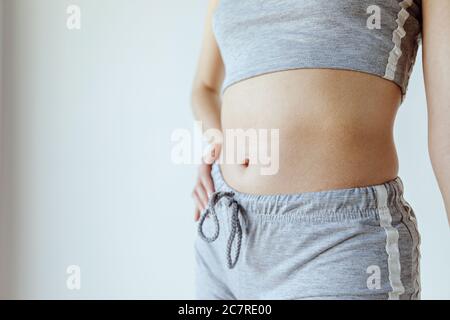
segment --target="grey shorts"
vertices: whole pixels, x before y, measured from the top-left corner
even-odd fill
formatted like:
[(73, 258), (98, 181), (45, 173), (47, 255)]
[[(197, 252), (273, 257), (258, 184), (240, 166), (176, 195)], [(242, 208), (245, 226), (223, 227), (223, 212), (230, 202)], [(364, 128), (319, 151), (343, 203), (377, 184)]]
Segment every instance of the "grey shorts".
[(419, 237), (414, 213), (403, 197), (403, 188), (400, 178), (376, 186), (285, 195), (256, 195), (240, 193), (228, 186), (222, 177), (219, 166), (215, 164), (212, 171), (216, 192), (212, 195), (208, 208), (203, 214), (198, 226), (199, 235), (195, 242), (196, 262), (196, 285), (197, 299), (420, 299), (419, 261)]

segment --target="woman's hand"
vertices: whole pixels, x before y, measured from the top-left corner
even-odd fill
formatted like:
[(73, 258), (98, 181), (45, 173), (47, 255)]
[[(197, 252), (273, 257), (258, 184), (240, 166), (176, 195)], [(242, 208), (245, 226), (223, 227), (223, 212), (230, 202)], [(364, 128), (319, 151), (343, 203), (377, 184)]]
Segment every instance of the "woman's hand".
[(195, 202), (195, 211), (194, 216), (195, 222), (199, 220), (201, 212), (203, 212), (207, 207), (209, 198), (212, 193), (215, 192), (214, 186), (211, 174), (212, 163), (219, 158), (221, 148), (221, 144), (216, 144), (211, 146), (208, 152), (203, 156), (202, 160), (202, 164), (199, 165), (198, 174), (197, 180), (194, 188), (192, 192), (192, 196)]

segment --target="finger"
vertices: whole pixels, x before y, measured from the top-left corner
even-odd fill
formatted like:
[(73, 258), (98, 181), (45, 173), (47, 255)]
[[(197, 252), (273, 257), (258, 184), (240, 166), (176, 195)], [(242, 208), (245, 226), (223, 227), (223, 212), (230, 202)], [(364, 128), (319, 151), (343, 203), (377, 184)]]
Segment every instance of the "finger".
[(207, 192), (205, 188), (201, 182), (199, 182), (196, 188), (196, 193), (200, 200), (202, 205), (202, 210), (203, 210), (207, 207), (208, 203), (208, 196)]
[(192, 197), (194, 201), (196, 208), (201, 211), (202, 209), (202, 204), (197, 194), (196, 189), (197, 188), (194, 188), (191, 194)]
[(197, 221), (200, 219), (200, 211), (198, 207), (196, 205), (194, 213), (194, 220)]
[(204, 163), (208, 164), (212, 164), (214, 161), (215, 160), (214, 157), (215, 152), (214, 151), (214, 146), (212, 145), (208, 145), (206, 148), (202, 158), (203, 158)]
[(219, 144), (215, 143), (217, 144), (212, 144), (207, 147), (203, 156), (203, 159), (206, 164), (212, 164), (219, 158), (221, 150), (221, 144)]
[(222, 146), (223, 145), (216, 143), (218, 144), (214, 144), (214, 148), (212, 156), (215, 159), (213, 160), (217, 160), (219, 158)]
[(214, 184), (210, 173), (206, 175), (202, 175), (200, 179), (207, 193), (208, 199), (209, 199), (212, 193), (215, 192)]
[(197, 188), (195, 188), (193, 192), (193, 197), (196, 205), (199, 210), (202, 211), (206, 208), (205, 207), (202, 200), (201, 199), (197, 190)]

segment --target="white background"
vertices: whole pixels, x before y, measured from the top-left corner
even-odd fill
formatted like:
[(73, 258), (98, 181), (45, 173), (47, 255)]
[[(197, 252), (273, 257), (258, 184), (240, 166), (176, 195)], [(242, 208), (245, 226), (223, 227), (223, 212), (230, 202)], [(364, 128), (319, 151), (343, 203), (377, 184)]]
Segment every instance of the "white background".
[[(194, 266), (193, 243), (196, 232), (190, 193), (195, 173), (195, 166), (178, 166), (170, 163), (171, 133), (178, 128), (191, 129), (193, 124), (189, 104), (190, 88), (199, 50), (207, 1), (164, 0), (1, 0), (4, 4), (2, 58), (1, 158), (2, 175), (0, 229), (0, 298), (194, 298)], [(441, 197), (431, 169), (427, 151), (426, 109), (420, 55), (411, 81), (408, 96), (399, 113), (395, 133), (400, 159), (400, 175), (405, 183), (406, 197), (416, 211), (422, 238), (422, 298), (450, 299), (450, 236)], [(78, 4), (82, 11), (82, 30), (69, 32), (66, 26), (68, 4)], [(71, 291), (66, 288), (66, 267), (78, 264), (81, 268), (81, 291)]]

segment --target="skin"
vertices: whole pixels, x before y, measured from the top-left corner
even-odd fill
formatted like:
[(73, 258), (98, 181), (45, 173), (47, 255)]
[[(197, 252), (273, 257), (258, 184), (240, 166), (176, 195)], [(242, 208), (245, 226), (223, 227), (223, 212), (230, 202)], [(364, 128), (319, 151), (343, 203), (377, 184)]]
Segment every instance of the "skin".
[[(345, 70), (317, 69), (303, 69), (269, 73), (239, 82), (227, 88), (222, 97), (220, 92), (224, 74), (224, 66), (212, 29), (212, 16), (218, 5), (219, 0), (210, 0), (202, 49), (192, 92), (192, 106), (195, 118), (202, 121), (205, 129), (214, 128), (224, 131), (228, 129), (280, 129), (279, 170), (276, 174), (267, 176), (260, 174), (261, 165), (251, 157), (247, 146), (243, 146), (244, 157), (234, 164), (221, 164), (221, 170), (225, 180), (231, 187), (242, 192), (256, 194), (279, 194), (309, 192), (379, 184), (394, 179), (398, 173), (398, 162), (393, 136), (393, 125), (401, 99), (401, 90), (395, 83), (371, 74)], [(450, 90), (450, 42), (447, 37), (450, 32), (450, 0), (423, 0), (423, 58), (429, 118), (429, 142), (430, 156), (448, 213), (450, 208)], [(214, 144), (213, 151), (199, 168), (197, 181), (192, 194), (196, 204), (195, 219), (198, 220), (200, 212), (206, 208), (209, 195), (214, 191), (211, 175), (211, 161), (224, 154), (228, 143), (225, 138), (223, 145)]]
[(450, 1), (442, 0), (425, 0), (423, 4), (423, 59), (425, 83), (428, 109), (428, 124), (429, 132), (428, 136), (429, 146), (429, 153), (432, 164), (444, 201), (449, 223), (450, 221), (450, 42), (449, 38), (450, 30)]

